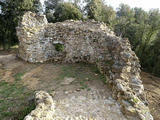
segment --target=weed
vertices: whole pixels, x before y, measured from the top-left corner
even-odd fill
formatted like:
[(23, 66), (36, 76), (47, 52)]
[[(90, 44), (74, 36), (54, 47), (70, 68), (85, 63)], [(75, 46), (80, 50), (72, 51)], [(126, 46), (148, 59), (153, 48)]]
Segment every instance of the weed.
[(133, 102), (136, 103), (138, 102), (138, 99), (137, 98), (133, 98)]
[(81, 81), (79, 82), (80, 84), (80, 89), (88, 89), (88, 85), (83, 82), (85, 81)]
[(92, 88), (87, 88), (87, 91), (90, 91), (91, 89)]
[(99, 75), (101, 81), (105, 84), (106, 84), (106, 79), (104, 75), (102, 74)]
[(62, 44), (58, 43), (56, 44), (54, 44), (55, 50), (61, 52), (64, 50), (64, 46)]
[(15, 81), (20, 81), (22, 76), (24, 76), (25, 72), (22, 72), (18, 73), (14, 75)]

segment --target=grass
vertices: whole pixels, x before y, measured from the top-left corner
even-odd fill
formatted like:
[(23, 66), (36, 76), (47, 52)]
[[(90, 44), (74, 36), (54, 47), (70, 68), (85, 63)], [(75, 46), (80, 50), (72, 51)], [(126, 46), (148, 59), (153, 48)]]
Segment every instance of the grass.
[(24, 76), (25, 72), (22, 72), (18, 73), (14, 75), (15, 81), (20, 81), (22, 76)]
[[(24, 75), (27, 72), (22, 72), (24, 71), (17, 73), (13, 76), (15, 80), (14, 82), (10, 82), (0, 81), (0, 120), (7, 120), (11, 119), (16, 120), (22, 120), (31, 110), (35, 108), (35, 106), (33, 103), (29, 104), (27, 99), (33, 94), (33, 91), (28, 89), (21, 84), (21, 80)], [(71, 64), (57, 65), (60, 67), (60, 71), (57, 78), (56, 77), (57, 83), (62, 81), (60, 80), (64, 80), (65, 77), (72, 77), (76, 80), (71, 83), (77, 85), (79, 89), (84, 89), (88, 91), (90, 91), (89, 81), (99, 80), (101, 81), (105, 81), (105, 77), (102, 74), (101, 75), (96, 67), (97, 66), (81, 63), (77, 64)]]
[(79, 81), (80, 87), (80, 89), (87, 89), (88, 91), (89, 88), (87, 84), (83, 81)]
[(105, 76), (100, 73), (96, 66), (88, 64), (82, 63), (78, 63), (80, 64), (70, 64), (66, 65), (66, 64), (61, 66), (61, 71), (57, 78), (55, 79), (60, 80), (64, 80), (65, 77), (71, 77), (76, 78), (76, 81), (72, 81), (75, 82), (79, 81), (78, 82), (79, 86), (80, 84), (80, 89), (87, 89), (89, 91), (90, 89), (87, 83), (88, 81), (93, 80), (100, 80), (104, 83), (106, 83), (106, 81)]
[(75, 77), (76, 75), (75, 76), (75, 71), (72, 71), (75, 69), (74, 66), (70, 65), (61, 65), (61, 72), (60, 73), (56, 79), (57, 80), (62, 80), (66, 77)]
[(35, 106), (36, 107), (34, 103), (33, 103), (29, 105), (24, 107), (14, 118), (14, 119), (19, 120), (23, 120), (26, 115), (28, 115), (28, 113), (30, 113), (34, 108), (35, 110)]
[[(33, 105), (29, 106), (27, 105), (27, 101), (26, 101), (29, 96), (31, 95), (32, 91), (29, 91), (25, 89), (22, 85), (16, 82), (12, 83), (9, 83), (4, 81), (0, 81), (0, 120), (6, 120), (12, 118), (14, 119), (15, 115), (17, 117), (16, 120), (22, 120), (26, 114), (28, 114), (31, 109), (33, 109)], [(20, 112), (21, 114), (18, 113)]]

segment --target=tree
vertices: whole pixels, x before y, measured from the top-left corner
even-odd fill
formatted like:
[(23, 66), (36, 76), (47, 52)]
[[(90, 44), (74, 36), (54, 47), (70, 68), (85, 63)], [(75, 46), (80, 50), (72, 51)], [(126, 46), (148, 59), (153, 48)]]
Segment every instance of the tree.
[[(153, 62), (152, 58), (155, 58), (156, 59), (153, 53), (151, 52), (153, 52), (155, 48), (153, 47), (152, 47), (155, 42), (157, 39), (156, 40), (159, 31), (160, 29), (160, 14), (158, 9), (153, 9), (149, 11), (148, 27), (148, 33), (147, 33), (143, 42), (143, 44), (141, 48), (141, 53), (140, 55), (142, 56), (139, 56), (141, 61), (142, 61), (142, 65), (144, 68), (151, 69), (151, 71), (153, 67), (154, 67), (152, 63)], [(157, 54), (156, 57), (158, 57)], [(148, 56), (150, 55), (151, 57)], [(150, 54), (151, 53), (153, 54)]]
[(56, 8), (54, 14), (56, 23), (57, 22), (61, 22), (69, 19), (80, 20), (82, 19), (82, 13), (71, 3), (60, 3)]
[(1, 40), (3, 45), (3, 49), (7, 49), (10, 48), (11, 44), (12, 46), (13, 44), (18, 42), (16, 35), (16, 26), (18, 25), (18, 21), (22, 18), (21, 17), (24, 13), (25, 12), (31, 10), (29, 11), (34, 11), (33, 0), (20, 0), (22, 1), (16, 0), (6, 0), (8, 1), (3, 1), (5, 2), (0, 1), (1, 8), (1, 12), (0, 17), (1, 15), (0, 22), (2, 23), (0, 27), (1, 31), (0, 34), (1, 32), (1, 38), (2, 36)]
[(108, 25), (109, 26), (113, 27), (113, 26), (115, 22), (115, 12), (111, 6), (103, 5), (102, 10), (102, 11), (101, 15), (102, 13), (101, 17), (102, 15), (101, 21), (102, 21)]
[(55, 10), (56, 6), (61, 2), (63, 1), (61, 0), (47, 0), (43, 3), (45, 3), (45, 11), (48, 12), (51, 10)]
[(43, 12), (43, 7), (40, 0), (35, 0), (33, 1), (35, 10), (36, 13), (43, 13), (44, 11)]
[[(160, 29), (157, 34), (156, 38), (152, 45), (151, 47), (150, 45), (150, 52), (149, 53), (151, 57), (151, 60), (147, 62), (151, 63), (150, 64), (151, 68), (149, 72), (155, 73), (155, 74), (159, 75), (160, 73), (160, 68), (159, 70), (160, 66)], [(152, 53), (151, 51), (152, 49)]]
[(85, 10), (87, 15), (89, 19), (93, 19), (97, 21), (100, 21), (105, 23), (109, 26), (112, 26), (112, 28), (114, 23), (115, 17), (115, 12), (111, 6), (109, 6), (105, 5), (103, 1), (101, 0), (86, 0), (87, 6), (86, 4)]
[(159, 54), (160, 54), (159, 48), (160, 38), (159, 40), (160, 34), (160, 13), (158, 9), (153, 9), (148, 12), (146, 12), (142, 9), (140, 8), (136, 8), (132, 9), (127, 5), (122, 4), (118, 9), (117, 13), (116, 22), (114, 29), (116, 33), (117, 34), (123, 36), (121, 37), (125, 37), (129, 38), (132, 48), (136, 53), (137, 56), (139, 57), (142, 68), (147, 71), (150, 72), (158, 74), (160, 73), (159, 66), (160, 68), (160, 61), (159, 63), (160, 58)]
[(136, 8), (138, 7), (134, 8), (134, 13), (135, 23), (140, 24), (146, 24), (147, 21), (149, 16), (147, 12), (146, 12), (141, 8)]
[(87, 15), (89, 19), (93, 19), (97, 21), (101, 21), (102, 19), (102, 14), (103, 4), (101, 0), (88, 0), (87, 3), (86, 7), (85, 8)]
[(47, 18), (48, 22), (55, 22), (55, 18), (54, 14), (56, 6), (59, 6), (57, 5), (63, 1), (61, 0), (47, 0), (43, 3), (45, 3), (45, 14)]
[(129, 25), (133, 23), (135, 19), (134, 16), (134, 10), (129, 7), (128, 5), (124, 4), (120, 4), (120, 8), (119, 6), (118, 10), (116, 14), (117, 14), (116, 21), (116, 23), (114, 27), (115, 31), (118, 36), (126, 37), (126, 33), (125, 35), (127, 29), (129, 26)]
[(123, 17), (130, 18), (130, 19), (134, 18), (134, 10), (130, 8), (127, 4), (120, 4), (120, 8), (119, 6), (117, 13), (117, 17)]

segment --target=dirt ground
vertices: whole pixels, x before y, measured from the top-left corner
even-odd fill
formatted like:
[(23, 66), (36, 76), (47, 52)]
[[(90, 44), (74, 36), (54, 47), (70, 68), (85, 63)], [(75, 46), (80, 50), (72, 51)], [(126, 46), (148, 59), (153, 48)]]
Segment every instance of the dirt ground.
[(82, 118), (86, 120), (90, 118), (93, 118), (97, 120), (114, 120), (118, 118), (121, 120), (127, 120), (125, 116), (121, 113), (119, 104), (114, 100), (112, 98), (110, 89), (106, 87), (105, 80), (104, 76), (100, 74), (95, 66), (93, 65), (81, 63), (75, 64), (56, 64), (52, 63), (38, 64), (34, 64), (28, 63), (16, 57), (16, 55), (13, 51), (5, 52), (0, 52), (0, 120), (22, 120), (31, 110), (35, 108), (32, 95), (33, 96), (35, 91), (39, 90), (43, 90), (48, 92), (52, 95), (54, 100), (56, 104), (55, 113), (54, 117), (58, 120), (64, 120), (69, 119)]
[[(106, 86), (104, 76), (100, 74), (94, 65), (90, 65), (82, 63), (76, 64), (55, 64), (51, 63), (39, 64), (31, 64), (24, 61), (16, 57), (15, 49), (10, 51), (0, 51), (0, 119), (5, 120), (22, 120), (26, 114), (28, 114), (35, 107), (32, 100), (34, 91), (40, 90), (44, 90), (50, 93), (54, 98), (54, 100), (58, 101), (56, 110), (60, 112), (57, 115), (61, 116), (66, 117), (65, 114), (70, 114), (75, 113), (77, 106), (80, 110), (76, 112), (80, 114), (83, 110), (84, 115), (90, 113), (94, 113), (93, 116), (99, 116), (96, 118), (103, 120), (104, 117), (111, 118), (106, 120), (115, 120), (115, 118), (119, 118), (119, 120), (125, 120), (125, 118), (118, 109), (119, 107), (116, 101), (112, 100), (111, 96), (111, 92)], [(160, 79), (147, 73), (143, 72), (141, 74), (150, 109), (153, 116), (155, 120), (160, 120)], [(63, 115), (59, 114), (63, 107), (64, 112), (65, 111)], [(82, 109), (87, 106), (86, 111)], [(84, 105), (84, 100), (88, 101)], [(74, 106), (71, 108), (67, 106)]]
[(154, 119), (155, 120), (160, 120), (160, 78), (154, 76), (148, 73), (144, 72), (143, 73), (142, 71), (141, 76), (145, 90), (146, 94), (147, 102), (148, 100), (150, 110), (152, 115), (153, 115)]

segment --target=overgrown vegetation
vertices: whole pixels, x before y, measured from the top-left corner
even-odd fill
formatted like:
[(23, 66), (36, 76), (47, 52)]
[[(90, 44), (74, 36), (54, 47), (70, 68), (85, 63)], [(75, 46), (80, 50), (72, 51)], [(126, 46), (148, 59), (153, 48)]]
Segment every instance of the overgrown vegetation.
[[(95, 19), (96, 21), (100, 21), (105, 23), (113, 30), (114, 30), (117, 35), (126, 38), (128, 38), (132, 46), (132, 48), (136, 53), (140, 60), (143, 70), (159, 75), (160, 73), (160, 48), (159, 50), (160, 44), (159, 45), (160, 37), (160, 13), (158, 9), (151, 9), (148, 13), (141, 8), (131, 8), (127, 5), (121, 4), (117, 10), (118, 11), (114, 11), (112, 7), (107, 5), (101, 0), (74, 0), (74, 2), (65, 2), (62, 0), (46, 0), (45, 3), (45, 13), (49, 22), (58, 22), (63, 21), (69, 19), (80, 20)], [(8, 49), (13, 45), (18, 43), (16, 35), (16, 27), (21, 17), (26, 11), (41, 12), (43, 11), (42, 6), (37, 0), (8, 0), (10, 1), (0, 2), (1, 9), (0, 18), (0, 48), (4, 49)], [(79, 3), (83, 2), (83, 4)]]
[(64, 47), (62, 44), (58, 43), (56, 44), (54, 44), (55, 50), (61, 52), (63, 51)]

